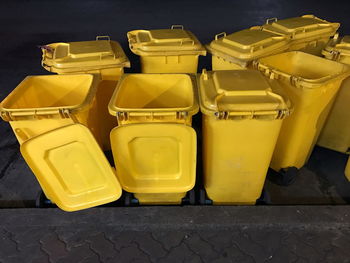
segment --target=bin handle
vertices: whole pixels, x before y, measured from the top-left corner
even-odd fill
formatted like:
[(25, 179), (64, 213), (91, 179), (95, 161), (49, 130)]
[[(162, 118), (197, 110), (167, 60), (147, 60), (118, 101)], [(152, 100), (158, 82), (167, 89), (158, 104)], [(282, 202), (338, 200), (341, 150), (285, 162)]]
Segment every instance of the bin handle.
[(96, 41), (106, 39), (104, 40), (110, 41), (110, 36), (106, 35), (104, 36), (96, 36)]
[(184, 30), (184, 26), (182, 25), (173, 25), (172, 24), (171, 29), (179, 29)]
[(271, 24), (278, 21), (277, 17), (273, 17), (275, 18), (270, 18), (266, 20), (266, 24), (270, 24), (271, 22)]
[(220, 33), (215, 35), (215, 40), (217, 40), (222, 37), (226, 37), (226, 32), (222, 32)]

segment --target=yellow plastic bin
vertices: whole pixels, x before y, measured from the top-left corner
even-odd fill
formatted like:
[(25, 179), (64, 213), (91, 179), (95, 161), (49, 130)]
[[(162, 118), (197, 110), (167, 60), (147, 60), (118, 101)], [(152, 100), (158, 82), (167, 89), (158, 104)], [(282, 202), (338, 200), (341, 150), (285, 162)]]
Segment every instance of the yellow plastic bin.
[[(350, 82), (350, 78), (346, 78), (343, 82), (337, 95), (335, 101), (324, 126), (317, 143), (320, 146), (337, 151), (345, 153), (350, 153)], [(350, 36), (344, 36), (343, 38), (339, 38), (337, 34), (334, 38), (330, 40), (326, 48), (321, 53), (328, 59), (340, 62), (345, 64), (350, 65)]]
[(290, 46), (288, 50), (291, 51), (297, 50), (316, 55), (320, 56), (323, 49), (326, 45), (330, 38), (335, 35), (340, 25), (339, 23), (333, 23), (319, 18), (313, 15), (302, 15), (304, 16), (278, 20), (277, 18), (267, 19), (266, 24), (262, 26), (262, 29), (267, 31), (289, 37), (291, 40)]
[(283, 119), (290, 114), (290, 102), (282, 93), (277, 81), (264, 78), (260, 72), (253, 70), (240, 70), (208, 72), (204, 71), (199, 77), (200, 105), (203, 121), (203, 154), (204, 176), (204, 186), (208, 196), (215, 204), (225, 204), (250, 205), (254, 204), (261, 194), (267, 172)]
[(35, 175), (47, 197), (63, 210), (70, 211), (75, 211), (107, 203), (118, 199), (121, 194), (121, 187), (112, 169), (91, 132), (86, 126), (91, 126), (94, 122), (88, 112), (93, 102), (96, 89), (95, 78), (91, 75), (71, 75), (59, 76), (55, 75), (45, 76), (30, 76), (26, 78), (1, 102), (0, 107), (1, 116), (4, 120), (9, 122), (21, 146), (20, 150), (28, 165)]
[(272, 160), (271, 164), (271, 168), (276, 171), (288, 171), (289, 167), (301, 168), (307, 161), (316, 142), (332, 104), (335, 96), (342, 82), (349, 74), (349, 67), (343, 64), (298, 51), (292, 51), (260, 59), (255, 65), (258, 69), (271, 79), (278, 79), (284, 90), (292, 101), (294, 106), (294, 111), (291, 117), (284, 121)]
[(141, 204), (180, 204), (187, 191), (189, 191), (194, 187), (196, 174), (196, 132), (191, 126), (192, 116), (198, 112), (198, 104), (195, 77), (185, 74), (124, 74), (120, 80), (109, 105), (109, 110), (112, 115), (117, 117), (119, 126), (113, 129), (111, 133), (111, 144), (118, 177), (123, 189), (134, 194)]
[(214, 40), (210, 44), (206, 46), (207, 50), (212, 54), (212, 70), (229, 70), (246, 69), (254, 59), (282, 52), (289, 48), (289, 38), (270, 32), (268, 32), (255, 27), (243, 30), (228, 35), (224, 32), (216, 35)]
[(109, 115), (108, 110), (108, 103), (117, 84), (117, 81), (124, 72), (124, 67), (130, 67), (130, 63), (119, 43), (115, 41), (111, 41), (108, 36), (98, 36), (95, 41), (86, 41), (62, 43), (54, 43), (42, 46), (42, 65), (46, 70), (60, 74), (68, 74), (87, 73), (99, 75), (102, 80), (96, 92), (96, 103), (93, 110), (98, 116), (99, 123), (96, 127), (96, 133), (99, 138), (100, 144), (104, 150), (110, 150), (110, 145), (109, 134), (111, 130), (116, 124), (116, 120)]
[(349, 158), (346, 165), (345, 171), (345, 175), (349, 182), (350, 180), (350, 158)]
[(206, 56), (206, 50), (194, 35), (190, 31), (184, 30), (183, 26), (172, 26), (171, 29), (151, 30), (135, 30), (127, 33), (130, 48), (132, 52), (141, 57), (141, 68), (143, 73), (196, 73), (198, 65), (198, 57), (201, 55)]

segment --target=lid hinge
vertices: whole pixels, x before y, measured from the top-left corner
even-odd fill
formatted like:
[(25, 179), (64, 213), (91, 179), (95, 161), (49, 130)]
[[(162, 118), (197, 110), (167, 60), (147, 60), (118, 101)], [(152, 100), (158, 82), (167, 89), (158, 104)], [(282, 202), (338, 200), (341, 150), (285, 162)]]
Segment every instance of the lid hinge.
[(332, 60), (337, 61), (338, 60), (340, 56), (340, 52), (336, 50), (333, 50), (330, 52), (332, 57), (331, 58)]
[(8, 121), (13, 121), (13, 119), (10, 113), (6, 111), (1, 111), (1, 118), (5, 121), (10, 122)]

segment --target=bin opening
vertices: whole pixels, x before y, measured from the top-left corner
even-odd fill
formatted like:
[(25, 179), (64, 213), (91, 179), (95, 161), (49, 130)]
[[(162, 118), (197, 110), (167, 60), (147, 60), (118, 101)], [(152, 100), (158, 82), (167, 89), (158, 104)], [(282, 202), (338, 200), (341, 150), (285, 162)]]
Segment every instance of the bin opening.
[(132, 74), (125, 77), (120, 84), (116, 98), (113, 105), (118, 108), (134, 109), (184, 108), (193, 107), (194, 101), (193, 85), (191, 79), (188, 75), (178, 74)]
[(93, 80), (93, 75), (53, 75), (51, 76), (28, 76), (2, 103), (2, 107), (5, 109), (31, 109), (36, 108), (40, 111), (40, 108), (61, 107), (79, 107), (86, 99), (90, 91)]
[(334, 76), (344, 72), (347, 67), (339, 63), (302, 52), (295, 51), (293, 52), (288, 52), (259, 59), (260, 63), (270, 68), (272, 68), (285, 73), (291, 75), (311, 80), (316, 80), (321, 79), (327, 77)]

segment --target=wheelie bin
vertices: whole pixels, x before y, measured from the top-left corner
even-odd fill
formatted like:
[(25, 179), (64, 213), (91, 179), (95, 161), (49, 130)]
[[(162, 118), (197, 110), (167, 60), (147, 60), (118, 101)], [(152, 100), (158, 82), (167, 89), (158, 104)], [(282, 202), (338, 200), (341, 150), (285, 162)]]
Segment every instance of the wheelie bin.
[[(350, 79), (348, 78), (343, 81), (334, 103), (318, 140), (317, 145), (333, 150), (350, 154), (350, 103), (349, 105), (350, 98)], [(350, 36), (345, 36), (341, 38), (337, 35), (331, 40), (330, 40), (326, 48), (321, 53), (328, 59), (340, 62), (345, 64), (350, 65)]]
[(252, 28), (239, 31), (228, 35), (224, 32), (216, 35), (214, 40), (208, 45), (206, 47), (209, 52), (212, 56), (212, 70), (227, 70), (244, 69), (248, 68), (253, 60), (262, 57), (282, 52), (289, 48), (289, 39), (285, 36), (261, 30), (260, 28), (252, 27)]
[(204, 71), (198, 78), (200, 101), (200, 107), (202, 114), (204, 187), (209, 198), (215, 204), (253, 205), (262, 193), (266, 175), (283, 120), (290, 114), (291, 106), (290, 101), (283, 93), (277, 81), (266, 79), (260, 72), (253, 70)]
[(294, 107), (294, 111), (292, 116), (284, 121), (271, 162), (271, 168), (275, 171), (281, 173), (282, 177), (294, 179), (297, 173), (297, 169), (301, 168), (307, 162), (330, 110), (336, 94), (342, 82), (349, 74), (349, 67), (343, 64), (299, 51), (292, 51), (259, 59), (254, 65), (259, 70), (265, 74), (269, 79), (277, 79), (293, 103)]
[(111, 40), (108, 36), (98, 36), (95, 41), (83, 41), (63, 43), (64, 42), (48, 44), (41, 47), (42, 51), (42, 65), (46, 70), (60, 74), (74, 74), (87, 73), (99, 75), (102, 80), (99, 85), (96, 94), (96, 101), (93, 106), (94, 110), (99, 117), (99, 124), (96, 128), (97, 139), (104, 150), (110, 150), (109, 134), (111, 130), (116, 124), (116, 120), (109, 115), (108, 110), (108, 104), (109, 100), (112, 95), (118, 80), (124, 71), (124, 67), (130, 67), (130, 63), (119, 43)]
[(206, 56), (206, 50), (194, 35), (190, 31), (186, 30), (180, 25), (173, 25), (170, 29), (148, 30), (135, 30), (127, 33), (130, 48), (133, 53), (140, 56), (141, 64), (141, 69), (143, 73), (197, 73), (198, 59), (199, 55)]
[(136, 197), (140, 204), (180, 204), (186, 193), (194, 187), (196, 175), (196, 132), (191, 126), (192, 116), (199, 111), (195, 78), (194, 76), (185, 74), (124, 74), (121, 78), (109, 104), (109, 112), (118, 120), (118, 126), (112, 130), (110, 135), (113, 155), (116, 166), (117, 175), (123, 189)]
[(313, 15), (302, 15), (304, 16), (290, 18), (279, 20), (276, 18), (267, 19), (266, 24), (261, 27), (264, 31), (266, 31), (284, 36), (289, 37), (291, 41), (289, 46), (288, 51), (292, 51), (297, 50), (316, 55), (320, 56), (323, 49), (326, 45), (330, 38), (335, 35), (340, 25), (339, 23), (333, 23), (319, 18)]
[(27, 77), (1, 102), (0, 107), (1, 116), (4, 120), (9, 122), (20, 144), (20, 150), (25, 160), (35, 175), (46, 196), (60, 208), (67, 211), (75, 211), (111, 202), (118, 199), (121, 194), (121, 187), (114, 172), (92, 134), (94, 125), (98, 125), (94, 116), (90, 114), (98, 82), (95, 76), (88, 74), (68, 75), (31, 76)]

